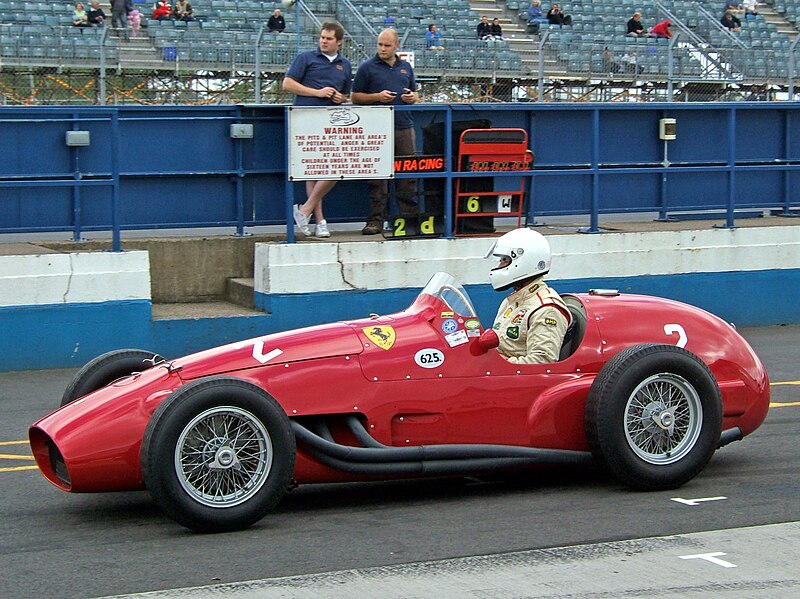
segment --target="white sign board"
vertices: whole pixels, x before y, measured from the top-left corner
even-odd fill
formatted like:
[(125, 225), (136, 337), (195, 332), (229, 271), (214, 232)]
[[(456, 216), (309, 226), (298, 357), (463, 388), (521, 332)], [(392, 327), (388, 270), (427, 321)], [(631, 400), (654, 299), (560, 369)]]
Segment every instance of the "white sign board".
[(394, 177), (394, 131), (393, 108), (389, 106), (348, 106), (329, 107), (290, 107), (288, 117), (289, 143), (289, 180), (386, 179)]
[(412, 68), (415, 68), (415, 55), (413, 51), (400, 51), (396, 53), (398, 57), (408, 62)]

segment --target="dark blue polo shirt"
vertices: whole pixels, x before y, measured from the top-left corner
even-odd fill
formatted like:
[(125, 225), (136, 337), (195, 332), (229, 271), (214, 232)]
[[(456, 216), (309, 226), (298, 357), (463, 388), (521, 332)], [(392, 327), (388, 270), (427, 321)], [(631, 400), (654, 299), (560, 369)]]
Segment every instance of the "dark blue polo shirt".
[[(320, 89), (331, 86), (348, 97), (351, 92), (352, 70), (350, 61), (339, 54), (332, 62), (318, 49), (303, 52), (297, 56), (286, 73), (287, 76), (301, 84), (314, 89)], [(321, 98), (296, 95), (294, 101), (295, 106), (329, 106), (334, 104), (330, 98)]]
[[(408, 62), (397, 57), (394, 66), (390, 66), (376, 55), (359, 65), (353, 84), (353, 91), (361, 93), (377, 93), (385, 89), (398, 93), (390, 104), (404, 105), (401, 96), (406, 88), (416, 92), (416, 84), (413, 69)], [(395, 111), (395, 129), (407, 129), (413, 127), (413, 121), (411, 111)]]

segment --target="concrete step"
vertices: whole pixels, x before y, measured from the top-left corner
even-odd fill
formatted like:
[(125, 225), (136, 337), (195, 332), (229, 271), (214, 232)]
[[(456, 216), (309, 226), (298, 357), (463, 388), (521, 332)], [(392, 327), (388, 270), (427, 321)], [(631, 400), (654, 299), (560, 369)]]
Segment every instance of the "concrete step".
[(773, 8), (762, 4), (758, 9), (761, 16), (767, 23), (775, 25), (778, 32), (786, 35), (793, 40), (798, 34), (797, 28), (780, 13)]
[(470, 8), (482, 15), (484, 14), (492, 16), (498, 16), (501, 14), (507, 12), (494, 0), (470, 0)]
[(231, 303), (252, 309), (255, 309), (254, 298), (254, 278), (228, 278), (226, 286), (226, 299)]
[(248, 316), (263, 316), (264, 312), (244, 307), (230, 302), (216, 301), (212, 302), (184, 303), (153, 303), (152, 308), (152, 320), (194, 320), (208, 318), (218, 318)]

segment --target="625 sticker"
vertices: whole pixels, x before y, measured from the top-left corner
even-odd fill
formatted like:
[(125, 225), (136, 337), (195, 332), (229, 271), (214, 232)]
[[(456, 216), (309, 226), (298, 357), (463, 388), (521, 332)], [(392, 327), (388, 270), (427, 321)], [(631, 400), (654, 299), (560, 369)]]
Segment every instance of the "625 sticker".
[(418, 351), (414, 357), (415, 363), (420, 367), (429, 369), (436, 368), (443, 365), (445, 359), (444, 355), (440, 350), (433, 348), (426, 348)]

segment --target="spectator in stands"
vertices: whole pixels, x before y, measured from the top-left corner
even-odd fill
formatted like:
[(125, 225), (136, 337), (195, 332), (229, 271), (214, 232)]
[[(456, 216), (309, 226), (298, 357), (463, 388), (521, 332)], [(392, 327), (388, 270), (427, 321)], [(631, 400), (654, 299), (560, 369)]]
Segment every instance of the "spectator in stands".
[(435, 24), (432, 23), (428, 25), (428, 30), (426, 33), (426, 48), (430, 50), (443, 50), (444, 48), (442, 44), (442, 37), (440, 31), (439, 33)]
[(126, 41), (128, 38), (127, 20), (128, 4), (128, 0), (110, 0), (111, 10), (111, 23), (117, 35), (121, 35)]
[(745, 18), (755, 18), (758, 14), (758, 2), (755, 0), (744, 0), (743, 5), (745, 16)]
[(602, 57), (603, 61), (603, 65), (604, 71), (611, 74), (618, 73), (621, 69), (620, 65), (617, 63), (616, 58), (607, 45), (604, 49)]
[[(402, 105), (413, 104), (419, 101), (413, 67), (397, 55), (400, 46), (398, 34), (394, 29), (387, 28), (380, 33), (377, 40), (377, 54), (360, 65), (355, 76), (353, 84), (353, 103), (369, 105)], [(363, 235), (381, 234), (386, 216), (388, 197), (388, 181), (383, 179), (373, 179), (368, 181), (371, 209), (365, 226), (362, 230)], [(395, 156), (413, 156), (416, 152), (416, 143), (413, 119), (411, 111), (394, 111), (394, 148)], [(414, 198), (417, 180), (404, 178), (396, 181), (397, 201), (400, 213), (406, 215), (417, 215), (420, 209)]]
[(538, 34), (542, 23), (549, 23), (541, 8), (540, 0), (532, 0), (532, 1), (527, 13), (527, 32), (533, 34)]
[(491, 27), (488, 20), (488, 16), (483, 15), (481, 19), (477, 26), (477, 38), (480, 40), (486, 40), (491, 38)]
[(669, 28), (671, 26), (671, 22), (668, 20), (664, 20), (651, 28), (649, 34), (650, 37), (672, 39), (672, 34)]
[(127, 21), (132, 31), (132, 37), (138, 37), (140, 31), (142, 18), (142, 14), (135, 6), (128, 11), (127, 16)]
[(571, 15), (565, 15), (559, 4), (553, 3), (547, 14), (547, 20), (550, 25), (568, 26), (572, 26), (572, 19)]
[(88, 23), (92, 26), (103, 26), (106, 16), (99, 3), (97, 0), (94, 0), (91, 4), (90, 8), (87, 12), (87, 17)]
[(739, 13), (743, 12), (741, 3), (734, 1), (729, 0), (725, 2), (724, 9), (725, 12), (730, 11), (734, 13)]
[(731, 10), (727, 10), (722, 17), (720, 21), (723, 26), (732, 32), (741, 32), (741, 22), (739, 18), (735, 16)]
[(79, 27), (86, 27), (90, 26), (87, 14), (82, 3), (78, 1), (75, 5), (72, 22), (73, 25)]
[[(351, 91), (352, 69), (350, 61), (340, 53), (344, 34), (342, 26), (337, 22), (324, 22), (321, 27), (318, 48), (300, 53), (294, 60), (287, 71), (282, 86), (283, 90), (295, 95), (294, 106), (337, 106), (347, 101)], [(304, 236), (311, 236), (309, 221), (313, 214), (316, 224), (314, 235), (318, 237), (331, 237), (323, 212), (322, 206), (324, 197), (336, 184), (337, 180), (315, 180), (306, 182), (307, 201), (301, 205), (294, 205), (293, 210), (294, 221)]]
[(649, 35), (647, 30), (644, 27), (641, 21), (641, 12), (635, 12), (627, 22), (627, 36), (636, 37), (646, 37)]
[(383, 24), (384, 28), (390, 28), (395, 29), (397, 25), (397, 22), (394, 16), (388, 13), (383, 20)]
[(547, 19), (544, 14), (541, 8), (540, 0), (532, 0), (531, 4), (528, 10), (528, 24), (537, 23), (539, 24), (547, 22)]
[(169, 0), (159, 0), (154, 6), (152, 14), (152, 18), (156, 20), (160, 20), (169, 19), (172, 17), (172, 9), (168, 1)]
[(498, 18), (494, 18), (491, 25), (491, 34), (494, 40), (503, 40), (502, 28), (500, 22)]
[(621, 58), (620, 61), (623, 65), (625, 73), (638, 75), (640, 71), (639, 72), (637, 56), (635, 51), (629, 49)]
[(269, 32), (277, 34), (281, 33), (285, 30), (286, 26), (285, 20), (279, 8), (276, 8), (273, 12), (268, 21), (268, 28)]
[(176, 20), (187, 21), (194, 21), (193, 8), (191, 4), (188, 0), (178, 0), (175, 5), (173, 12), (173, 16)]

